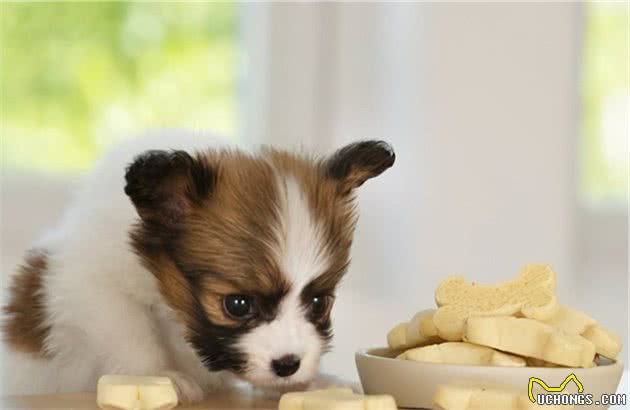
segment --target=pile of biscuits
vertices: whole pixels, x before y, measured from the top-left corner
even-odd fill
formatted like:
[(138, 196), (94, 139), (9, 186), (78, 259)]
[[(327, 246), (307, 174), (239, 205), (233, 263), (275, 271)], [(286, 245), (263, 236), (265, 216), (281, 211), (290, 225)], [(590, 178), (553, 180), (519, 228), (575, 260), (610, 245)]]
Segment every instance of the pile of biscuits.
[(398, 355), (398, 359), (439, 363), (500, 366), (518, 366), (587, 368), (596, 366), (599, 355), (614, 361), (622, 347), (620, 338), (588, 315), (558, 302), (555, 292), (556, 275), (549, 265), (526, 265), (515, 280), (491, 286), (472, 284), (462, 277), (450, 277), (441, 282), (435, 293), (437, 308), (420, 311), (408, 322), (397, 324), (386, 336), (390, 348), (404, 351)]

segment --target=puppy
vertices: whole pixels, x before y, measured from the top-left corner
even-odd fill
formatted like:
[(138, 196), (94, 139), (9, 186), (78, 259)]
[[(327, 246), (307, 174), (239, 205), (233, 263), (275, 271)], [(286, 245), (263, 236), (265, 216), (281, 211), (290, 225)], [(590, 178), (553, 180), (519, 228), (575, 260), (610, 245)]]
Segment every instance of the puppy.
[(100, 374), (164, 375), (173, 379), (181, 402), (200, 401), (206, 392), (220, 385), (223, 374), (234, 375), (253, 384), (281, 389), (305, 388), (316, 377), (321, 353), (325, 352), (332, 336), (330, 315), (337, 285), (347, 269), (356, 217), (355, 189), (392, 166), (396, 157), (388, 144), (380, 141), (365, 141), (345, 146), (327, 158), (313, 158), (267, 148), (253, 154), (227, 145), (215, 138), (194, 138), (182, 132), (171, 131), (125, 144), (105, 158), (85, 180), (74, 201), (57, 228), (36, 243), (12, 279), (4, 315), (3, 387), (6, 393), (18, 394), (93, 390)]

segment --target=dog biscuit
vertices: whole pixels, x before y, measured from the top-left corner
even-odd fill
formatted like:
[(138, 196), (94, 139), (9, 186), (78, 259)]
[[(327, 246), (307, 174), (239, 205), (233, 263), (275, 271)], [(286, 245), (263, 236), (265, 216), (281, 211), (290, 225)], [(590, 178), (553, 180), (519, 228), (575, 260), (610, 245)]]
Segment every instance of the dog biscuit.
[(592, 342), (595, 346), (597, 353), (614, 360), (621, 349), (622, 345), (620, 337), (602, 326), (595, 320), (585, 313), (565, 305), (561, 305), (556, 315), (546, 322), (557, 329), (567, 333), (581, 335)]
[(409, 323), (407, 330), (407, 340), (415, 346), (419, 346), (421, 344), (426, 344), (429, 340), (434, 343), (439, 342), (438, 330), (435, 326), (433, 319), (436, 311), (435, 309), (428, 309), (417, 312)]
[(520, 357), (497, 351), (491, 348), (464, 342), (447, 342), (428, 346), (415, 348), (405, 351), (396, 358), (421, 362), (441, 363), (448, 364), (483, 365), (500, 366), (523, 367), (526, 365), (525, 359)]
[(595, 325), (586, 329), (582, 336), (594, 344), (597, 352), (599, 354), (610, 359), (615, 359), (622, 348), (622, 342), (619, 336), (599, 325)]
[(395, 400), (389, 395), (363, 395), (355, 394), (349, 389), (342, 389), (336, 388), (331, 389), (302, 392), (297, 392), (287, 393), (282, 396), (279, 403), (278, 410), (397, 410)]
[[(443, 340), (436, 336), (424, 336), (420, 330), (421, 322), (427, 318), (423, 316), (419, 316), (420, 312), (408, 323), (406, 322), (400, 323), (389, 331), (387, 337), (388, 346), (393, 349), (404, 349), (438, 343)], [(428, 319), (430, 322), (430, 317)]]
[(570, 405), (562, 406), (550, 405), (540, 406), (531, 402), (526, 394), (510, 388), (481, 386), (452, 386), (440, 386), (434, 396), (433, 401), (438, 410), (533, 410), (537, 409), (554, 410), (569, 410), (574, 408)]
[(170, 410), (177, 406), (178, 401), (177, 394), (171, 380), (166, 377), (144, 377), (113, 375), (105, 375), (100, 378), (97, 385), (97, 404), (101, 409), (122, 410)]
[(585, 313), (565, 305), (560, 305), (556, 314), (548, 320), (545, 320), (544, 322), (564, 332), (568, 333), (581, 335), (588, 327), (598, 324), (595, 320)]
[(396, 325), (388, 332), (387, 337), (387, 342), (389, 347), (393, 349), (400, 349), (412, 347), (408, 344), (407, 339), (407, 333), (408, 323), (404, 322)]
[(593, 343), (581, 336), (564, 333), (547, 324), (532, 319), (509, 317), (472, 317), (468, 319), (465, 329), (464, 340), (469, 342), (491, 347), (511, 353), (534, 358), (569, 367), (592, 367), (594, 362), (595, 350)]
[(319, 390), (308, 391), (306, 395), (305, 392), (293, 392), (282, 395), (279, 405), (281, 404), (281, 408), (293, 409), (295, 408), (302, 409), (305, 398), (307, 395), (312, 395), (326, 393), (330, 395), (342, 394), (349, 395), (354, 393), (350, 388), (329, 388), (331, 389)]
[(433, 321), (440, 337), (449, 341), (457, 341), (462, 340), (464, 324), (470, 316), (506, 316), (519, 315), (529, 318), (540, 320), (549, 320), (555, 315), (559, 307), (555, 293), (556, 275), (549, 265), (526, 265), (515, 280), (492, 286), (480, 285), (468, 282), (465, 278), (456, 276), (445, 279), (436, 289), (435, 298), (438, 308), (433, 317)]

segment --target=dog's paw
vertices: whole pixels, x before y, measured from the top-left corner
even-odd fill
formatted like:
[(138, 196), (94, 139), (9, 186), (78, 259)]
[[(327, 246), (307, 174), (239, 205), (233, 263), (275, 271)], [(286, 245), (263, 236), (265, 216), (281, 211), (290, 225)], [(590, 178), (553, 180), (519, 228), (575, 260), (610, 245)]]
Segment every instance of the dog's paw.
[(319, 390), (331, 388), (343, 388), (343, 387), (352, 389), (356, 393), (362, 393), (362, 390), (359, 384), (351, 383), (330, 375), (323, 374), (319, 374), (306, 386), (306, 390)]
[(189, 403), (201, 401), (205, 398), (205, 393), (201, 386), (191, 377), (183, 373), (176, 371), (164, 371), (159, 373), (162, 376), (170, 378), (174, 385), (177, 393), (179, 403)]

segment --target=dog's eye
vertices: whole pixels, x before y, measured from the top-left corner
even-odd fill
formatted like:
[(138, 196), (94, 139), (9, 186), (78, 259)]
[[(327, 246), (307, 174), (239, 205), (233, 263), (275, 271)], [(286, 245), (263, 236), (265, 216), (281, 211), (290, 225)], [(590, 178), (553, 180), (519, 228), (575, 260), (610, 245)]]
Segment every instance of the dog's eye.
[(333, 297), (328, 295), (317, 295), (311, 299), (309, 315), (312, 320), (317, 320), (322, 318), (326, 316), (329, 312), (333, 301)]
[(242, 319), (247, 318), (252, 315), (253, 311), (253, 300), (251, 297), (244, 295), (229, 295), (224, 298), (224, 308), (227, 313), (232, 317), (238, 319)]

